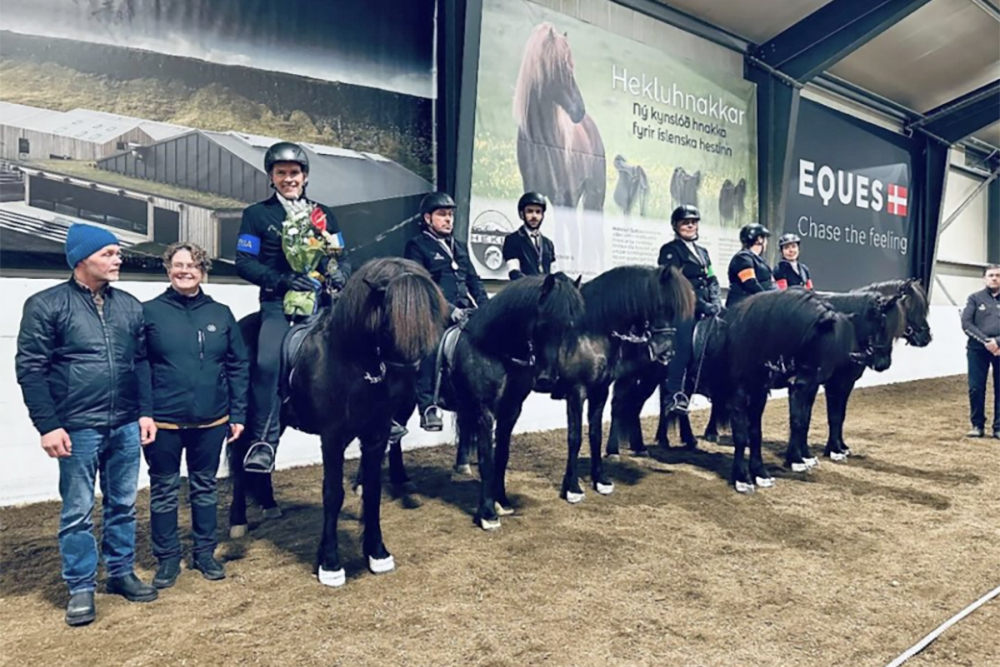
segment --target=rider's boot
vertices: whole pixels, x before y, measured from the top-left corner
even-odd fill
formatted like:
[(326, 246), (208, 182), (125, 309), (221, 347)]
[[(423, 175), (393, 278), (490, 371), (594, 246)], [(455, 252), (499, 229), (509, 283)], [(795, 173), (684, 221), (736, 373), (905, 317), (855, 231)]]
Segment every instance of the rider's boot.
[(261, 441), (252, 444), (248, 449), (247, 453), (244, 459), (244, 470), (247, 472), (267, 474), (273, 472), (274, 468), (276, 453), (276, 447), (266, 442)]

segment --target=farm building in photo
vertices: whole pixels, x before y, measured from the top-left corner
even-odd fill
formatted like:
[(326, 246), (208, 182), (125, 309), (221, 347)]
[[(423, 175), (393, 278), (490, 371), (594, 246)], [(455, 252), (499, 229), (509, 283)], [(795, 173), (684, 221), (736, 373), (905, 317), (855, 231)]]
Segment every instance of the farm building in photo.
[(85, 109), (79, 109), (63, 112), (0, 101), (0, 158), (8, 160), (41, 160), (54, 159), (94, 161), (134, 147), (150, 144), (190, 130), (185, 127)]

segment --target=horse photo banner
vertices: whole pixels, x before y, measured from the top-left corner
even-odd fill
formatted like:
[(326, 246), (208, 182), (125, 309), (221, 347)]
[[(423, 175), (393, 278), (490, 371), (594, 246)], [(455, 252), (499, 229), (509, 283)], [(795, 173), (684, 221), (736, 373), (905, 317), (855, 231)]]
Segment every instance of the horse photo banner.
[(483, 9), (468, 238), (473, 256), (484, 278), (506, 278), (500, 249), (504, 237), (521, 226), (515, 204), (523, 191), (541, 191), (551, 204), (542, 231), (556, 242), (556, 269), (590, 278), (610, 268), (626, 264), (656, 264), (659, 247), (673, 238), (669, 214), (680, 204), (696, 204), (702, 213), (701, 242), (709, 248), (715, 263), (723, 265), (738, 248), (737, 228), (757, 216), (755, 86), (730, 71), (706, 64), (720, 47), (682, 32), (672, 54), (524, 0), (485, 0)]
[(785, 231), (795, 233), (802, 238), (801, 260), (809, 266), (817, 289), (835, 291), (849, 290), (875, 282), (909, 277), (910, 260), (908, 252), (912, 242), (909, 215), (909, 196), (912, 168), (909, 142), (904, 138), (814, 102), (801, 100), (785, 214)]

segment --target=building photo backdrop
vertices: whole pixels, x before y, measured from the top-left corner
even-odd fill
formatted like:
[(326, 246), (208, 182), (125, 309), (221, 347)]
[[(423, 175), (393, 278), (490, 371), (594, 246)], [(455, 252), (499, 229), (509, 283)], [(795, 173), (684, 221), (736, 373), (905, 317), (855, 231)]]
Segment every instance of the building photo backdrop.
[(717, 45), (687, 36), (673, 46), (668, 40), (657, 49), (525, 0), (484, 0), (476, 109), (469, 233), (471, 251), (485, 277), (506, 278), (500, 253), (503, 237), (520, 226), (515, 201), (526, 190), (540, 191), (551, 203), (543, 231), (555, 241), (558, 269), (589, 278), (620, 264), (656, 264), (659, 246), (673, 237), (669, 219), (674, 206), (696, 204), (702, 212), (702, 240), (718, 264), (737, 250), (736, 229), (757, 216), (755, 85), (704, 62)]
[(339, 3), (312, 3), (308, 11), (273, 0), (4, 0), (0, 44), (0, 260), (7, 275), (16, 270), (64, 270), (61, 245), (69, 225), (80, 220), (108, 227), (120, 236), (126, 251), (126, 269), (160, 270), (156, 258), (164, 245), (180, 239), (198, 242), (219, 260), (216, 273), (230, 273), (241, 209), (271, 194), (261, 162), (266, 147), (279, 139), (305, 143), (312, 165), (308, 195), (333, 207), (357, 259), (400, 252), (409, 230), (404, 223), (433, 182), (434, 0), (367, 0), (344, 12)]

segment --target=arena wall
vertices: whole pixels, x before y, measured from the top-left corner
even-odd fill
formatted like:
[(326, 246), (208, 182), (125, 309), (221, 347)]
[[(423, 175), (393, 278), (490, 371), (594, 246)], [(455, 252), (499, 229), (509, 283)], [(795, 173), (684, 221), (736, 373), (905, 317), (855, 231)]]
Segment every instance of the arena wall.
[[(57, 280), (2, 278), (0, 282), (0, 297), (5, 315), (0, 323), (0, 451), (4, 455), (0, 471), (0, 506), (54, 499), (58, 498), (58, 465), (40, 449), (38, 434), (31, 425), (14, 372), (17, 334), (24, 302), (33, 294), (55, 284)], [(931, 321), (935, 340), (929, 348), (917, 349), (900, 344), (897, 348), (892, 369), (882, 374), (866, 373), (859, 386), (884, 384), (965, 373), (964, 336), (959, 328), (958, 310), (954, 306), (944, 305), (932, 307)], [(533, 394), (527, 402), (515, 432), (528, 432), (566, 427), (565, 410), (546, 396)], [(320, 462), (319, 438), (290, 430), (283, 439), (278, 468), (286, 468)], [(207, 285), (206, 290), (213, 298), (230, 306), (238, 319), (257, 308), (257, 289), (244, 285)], [(442, 433), (423, 433), (414, 417), (408, 425), (410, 432), (404, 442), (407, 449), (453, 442), (453, 432), (448, 424)], [(155, 297), (167, 286), (165, 282), (123, 282), (118, 285), (144, 301)], [(657, 414), (656, 396), (645, 406), (644, 415)], [(148, 485), (146, 466), (143, 462), (140, 485)], [(353, 444), (347, 455), (352, 458), (358, 455), (357, 445)], [(703, 407), (708, 404), (699, 398), (695, 407)], [(604, 418), (609, 418), (610, 404)], [(782, 392), (775, 392), (774, 397), (782, 396)]]

